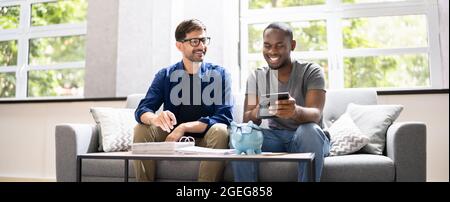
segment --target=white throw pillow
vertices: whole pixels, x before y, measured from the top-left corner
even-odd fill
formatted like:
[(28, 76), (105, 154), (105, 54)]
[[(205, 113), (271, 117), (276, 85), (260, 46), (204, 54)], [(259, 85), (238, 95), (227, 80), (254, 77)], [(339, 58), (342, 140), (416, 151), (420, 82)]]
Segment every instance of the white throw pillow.
[(330, 156), (334, 156), (350, 154), (360, 150), (362, 148), (368, 144), (369, 140), (367, 136), (363, 135), (361, 131), (355, 124), (351, 118), (348, 113), (344, 113), (339, 119), (335, 121), (331, 127), (327, 130), (330, 134), (331, 140)]
[(361, 131), (369, 137), (369, 143), (361, 150), (364, 152), (374, 154), (382, 155), (385, 147), (386, 141), (386, 133), (388, 128), (398, 117), (403, 109), (403, 105), (358, 105), (350, 102), (345, 112), (349, 114), (351, 118)]
[(134, 117), (134, 109), (120, 108), (96, 107), (89, 109), (95, 121), (100, 129), (100, 145), (102, 146), (102, 150), (106, 152), (118, 151), (122, 151), (129, 150), (133, 141), (134, 128), (137, 123)]

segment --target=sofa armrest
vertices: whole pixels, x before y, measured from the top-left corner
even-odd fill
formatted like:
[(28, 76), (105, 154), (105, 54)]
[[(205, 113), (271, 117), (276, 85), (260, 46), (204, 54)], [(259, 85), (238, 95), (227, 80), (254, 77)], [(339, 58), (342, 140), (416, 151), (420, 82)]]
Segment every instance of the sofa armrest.
[(55, 143), (56, 165), (56, 177), (58, 182), (65, 181), (76, 181), (76, 158), (77, 154), (89, 153), (93, 152), (97, 152), (98, 148), (98, 132), (96, 126), (93, 124), (57, 124), (55, 130)]
[(387, 156), (393, 160), (396, 168), (396, 181), (426, 181), (426, 124), (419, 122), (399, 122), (391, 125), (387, 131)]

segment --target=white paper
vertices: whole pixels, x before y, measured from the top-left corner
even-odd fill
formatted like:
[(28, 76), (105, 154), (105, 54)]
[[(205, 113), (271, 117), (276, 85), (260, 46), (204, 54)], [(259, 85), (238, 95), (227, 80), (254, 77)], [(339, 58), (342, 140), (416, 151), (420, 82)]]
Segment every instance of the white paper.
[(131, 149), (133, 154), (168, 154), (175, 153), (176, 149), (186, 147), (194, 146), (196, 144), (193, 142), (149, 142), (147, 143), (133, 143)]
[(178, 148), (175, 150), (179, 153), (188, 154), (232, 154), (236, 151), (233, 149), (215, 149), (203, 147), (194, 146), (190, 146), (188, 147)]

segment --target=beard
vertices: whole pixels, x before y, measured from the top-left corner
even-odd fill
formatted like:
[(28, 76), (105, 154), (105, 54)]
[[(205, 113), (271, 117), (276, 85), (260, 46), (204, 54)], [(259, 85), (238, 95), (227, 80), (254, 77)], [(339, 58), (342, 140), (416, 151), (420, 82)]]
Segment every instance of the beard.
[(200, 57), (195, 56), (198, 54), (196, 53), (201, 51), (197, 50), (193, 50), (191, 56), (190, 54), (187, 58), (192, 62), (203, 62), (203, 58), (206, 54), (206, 50), (202, 50), (201, 53), (202, 51), (203, 56), (199, 58)]

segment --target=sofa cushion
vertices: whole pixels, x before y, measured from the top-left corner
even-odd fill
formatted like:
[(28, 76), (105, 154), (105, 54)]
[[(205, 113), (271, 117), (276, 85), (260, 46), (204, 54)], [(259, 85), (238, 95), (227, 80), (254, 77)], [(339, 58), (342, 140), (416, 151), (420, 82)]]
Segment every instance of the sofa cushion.
[(338, 120), (334, 122), (328, 130), (330, 134), (331, 138), (331, 143), (330, 156), (344, 155), (353, 153), (359, 150), (363, 147), (367, 145), (369, 141), (369, 138), (363, 134), (362, 134), (361, 130), (357, 127), (351, 118), (348, 113), (344, 113)]
[(369, 182), (388, 182), (395, 181), (395, 166), (393, 160), (385, 156), (380, 155), (364, 154), (353, 154), (351, 155), (329, 157), (324, 158), (324, 167), (321, 178), (321, 181), (325, 182), (329, 181), (346, 182), (351, 182), (349, 181), (358, 182), (366, 181)]
[(99, 150), (107, 152), (129, 150), (132, 142), (133, 137), (134, 129), (137, 123), (134, 117), (134, 109), (118, 108), (98, 107), (94, 107), (90, 110), (95, 121), (99, 127), (99, 138), (100, 146)]
[[(321, 181), (340, 181), (344, 182), (349, 181), (395, 181), (395, 171), (394, 162), (389, 158), (385, 156), (366, 154), (354, 154), (352, 155), (338, 156), (325, 158)], [(89, 181), (89, 177), (94, 177), (102, 179), (98, 181), (123, 181), (124, 161), (120, 160), (86, 159), (83, 162), (83, 181)], [(196, 181), (198, 175), (199, 161), (158, 161), (156, 174), (158, 181)], [(297, 173), (298, 163), (288, 162), (261, 162), (259, 169), (260, 170), (259, 177), (260, 181), (297, 181)], [(231, 165), (227, 164), (224, 174), (224, 181), (233, 181), (233, 174)], [(129, 162), (129, 176), (131, 181), (134, 176), (133, 161)]]
[[(161, 160), (156, 163), (157, 168), (156, 171), (157, 181), (196, 181), (198, 175), (199, 161), (175, 161)], [(100, 177), (105, 179), (110, 178), (119, 178), (119, 181), (123, 181), (124, 169), (124, 160), (97, 159), (84, 159), (82, 163), (82, 173), (84, 178), (83, 181), (87, 181), (86, 179), (93, 176)], [(131, 160), (129, 163), (129, 177), (134, 179), (135, 175), (133, 161)]]
[[(98, 159), (83, 159), (82, 164), (82, 175), (85, 176), (107, 177), (111, 177), (116, 178), (121, 177), (123, 182), (124, 172), (124, 160)], [(134, 179), (135, 175), (133, 167), (133, 161), (129, 161), (129, 177)], [(81, 180), (85, 181), (84, 179)]]
[(369, 142), (366, 146), (362, 148), (362, 151), (368, 153), (382, 155), (386, 142), (386, 133), (389, 126), (396, 120), (403, 108), (403, 106), (399, 105), (361, 105), (350, 103), (347, 108), (346, 113), (348, 113), (352, 119), (358, 127), (363, 133), (369, 137)]

